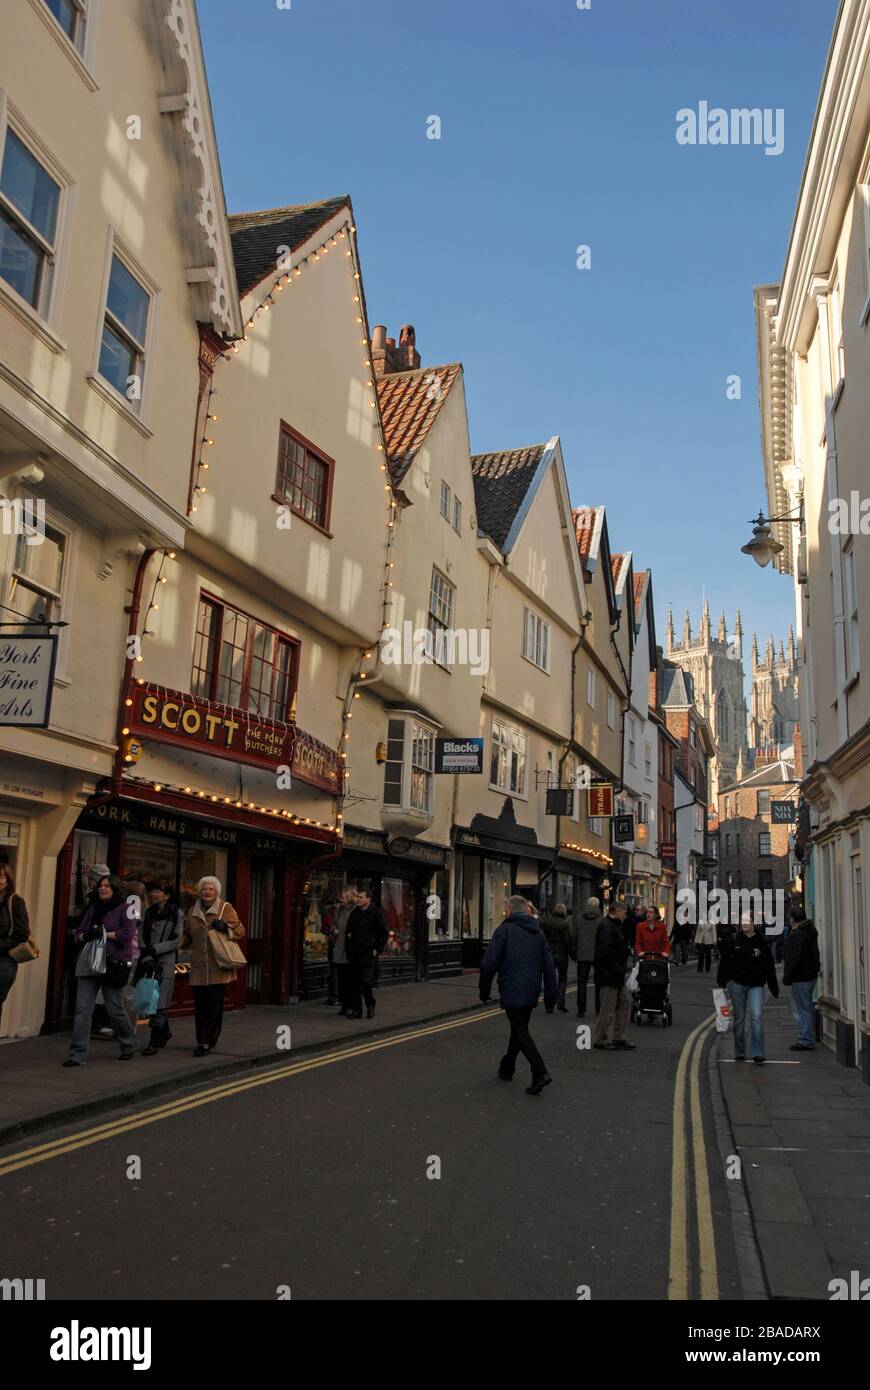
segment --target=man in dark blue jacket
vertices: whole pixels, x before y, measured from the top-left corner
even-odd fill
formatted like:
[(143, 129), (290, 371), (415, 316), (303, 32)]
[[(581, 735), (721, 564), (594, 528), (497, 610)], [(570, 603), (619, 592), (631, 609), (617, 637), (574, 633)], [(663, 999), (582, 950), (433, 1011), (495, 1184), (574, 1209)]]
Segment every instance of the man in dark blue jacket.
[(557, 985), (554, 960), (538, 921), (530, 912), (528, 902), (520, 896), (512, 896), (506, 901), (507, 915), (494, 933), (480, 969), (480, 999), (486, 1004), (489, 1000), (493, 977), (498, 974), (500, 1003), (510, 1021), (511, 1029), (507, 1051), (500, 1064), (498, 1074), (505, 1082), (513, 1078), (517, 1056), (521, 1051), (531, 1066), (532, 1083), (527, 1089), (527, 1094), (538, 1095), (552, 1080), (529, 1031), (529, 1021), (538, 1001), (543, 976), (545, 1005), (551, 1010), (556, 1001)]

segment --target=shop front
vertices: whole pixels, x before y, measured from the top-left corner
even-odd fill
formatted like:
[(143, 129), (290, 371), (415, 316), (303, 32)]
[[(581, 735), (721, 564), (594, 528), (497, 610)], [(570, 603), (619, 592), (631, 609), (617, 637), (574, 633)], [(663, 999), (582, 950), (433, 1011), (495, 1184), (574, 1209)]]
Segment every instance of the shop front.
[(389, 935), (377, 969), (377, 982), (384, 985), (460, 973), (461, 963), (459, 942), (448, 935), (448, 849), (410, 840), (390, 839), (378, 831), (346, 826), (341, 853), (314, 864), (304, 881), (302, 895), (301, 997), (319, 998), (329, 994), (328, 932), (341, 893), (348, 885), (366, 890), (382, 908)]
[(603, 883), (608, 873), (610, 857), (595, 851), (572, 847), (570, 843), (562, 841), (561, 852), (552, 872), (541, 883), (539, 906), (541, 911), (550, 911), (554, 905), (560, 902), (566, 906), (569, 916), (583, 911), (589, 898), (595, 895), (601, 901), (603, 897)]
[(534, 830), (519, 825), (510, 814), (497, 819), (477, 815), (469, 828), (457, 827), (454, 832), (454, 934), (461, 942), (461, 963), (466, 970), (478, 967), (495, 930), (505, 916), (505, 900), (515, 893), (523, 896), (538, 907), (544, 872), (553, 862), (553, 848), (539, 845)]

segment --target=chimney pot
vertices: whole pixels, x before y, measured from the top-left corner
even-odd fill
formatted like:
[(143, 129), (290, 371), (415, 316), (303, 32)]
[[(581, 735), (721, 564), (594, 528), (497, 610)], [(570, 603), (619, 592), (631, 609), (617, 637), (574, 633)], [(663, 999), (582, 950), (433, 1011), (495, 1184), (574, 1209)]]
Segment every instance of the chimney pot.
[(372, 339), (372, 348), (376, 350), (383, 350), (386, 345), (386, 327), (383, 325), (376, 325), (373, 330)]
[(394, 349), (396, 345), (394, 337), (386, 337), (386, 347), (389, 349)]
[(400, 345), (405, 346), (414, 347), (416, 342), (415, 330), (413, 325), (408, 324), (401, 326), (400, 335)]

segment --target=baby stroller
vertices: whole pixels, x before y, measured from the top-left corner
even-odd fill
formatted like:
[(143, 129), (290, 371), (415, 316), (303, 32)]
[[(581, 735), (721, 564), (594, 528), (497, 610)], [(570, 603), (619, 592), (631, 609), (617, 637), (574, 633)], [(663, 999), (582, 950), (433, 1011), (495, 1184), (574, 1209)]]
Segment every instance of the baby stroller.
[(637, 970), (637, 990), (632, 994), (631, 1017), (634, 1022), (641, 1024), (644, 1016), (661, 1018), (663, 1026), (672, 1025), (672, 1008), (669, 995), (669, 964), (666, 957), (659, 955), (645, 955), (639, 960)]

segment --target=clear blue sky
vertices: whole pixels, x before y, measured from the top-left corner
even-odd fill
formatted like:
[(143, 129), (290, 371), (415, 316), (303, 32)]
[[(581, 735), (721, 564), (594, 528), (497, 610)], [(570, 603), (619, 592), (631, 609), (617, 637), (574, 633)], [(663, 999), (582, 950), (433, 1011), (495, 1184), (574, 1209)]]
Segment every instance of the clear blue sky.
[[(414, 323), (423, 364), (464, 363), (473, 451), (516, 447), (561, 435), (574, 505), (605, 502), (613, 550), (633, 550), (637, 568), (653, 567), (659, 641), (670, 601), (679, 626), (687, 604), (696, 623), (704, 588), (714, 614), (742, 607), (745, 633), (785, 635), (793, 614), (792, 581), (741, 556), (750, 517), (765, 503), (760, 455), (752, 288), (780, 276), (837, 0), (594, 0), (588, 13), (569, 0), (297, 0), (285, 11), (273, 0), (198, 0), (229, 211), (249, 210), (352, 194), (371, 323)], [(778, 158), (755, 146), (680, 147), (675, 141), (676, 111), (705, 101), (711, 106), (784, 108), (785, 146)], [(726, 377), (742, 377), (742, 400), (726, 400)], [(576, 269), (577, 245), (591, 246), (591, 270)], [(441, 141), (425, 138), (430, 115), (442, 118)]]

